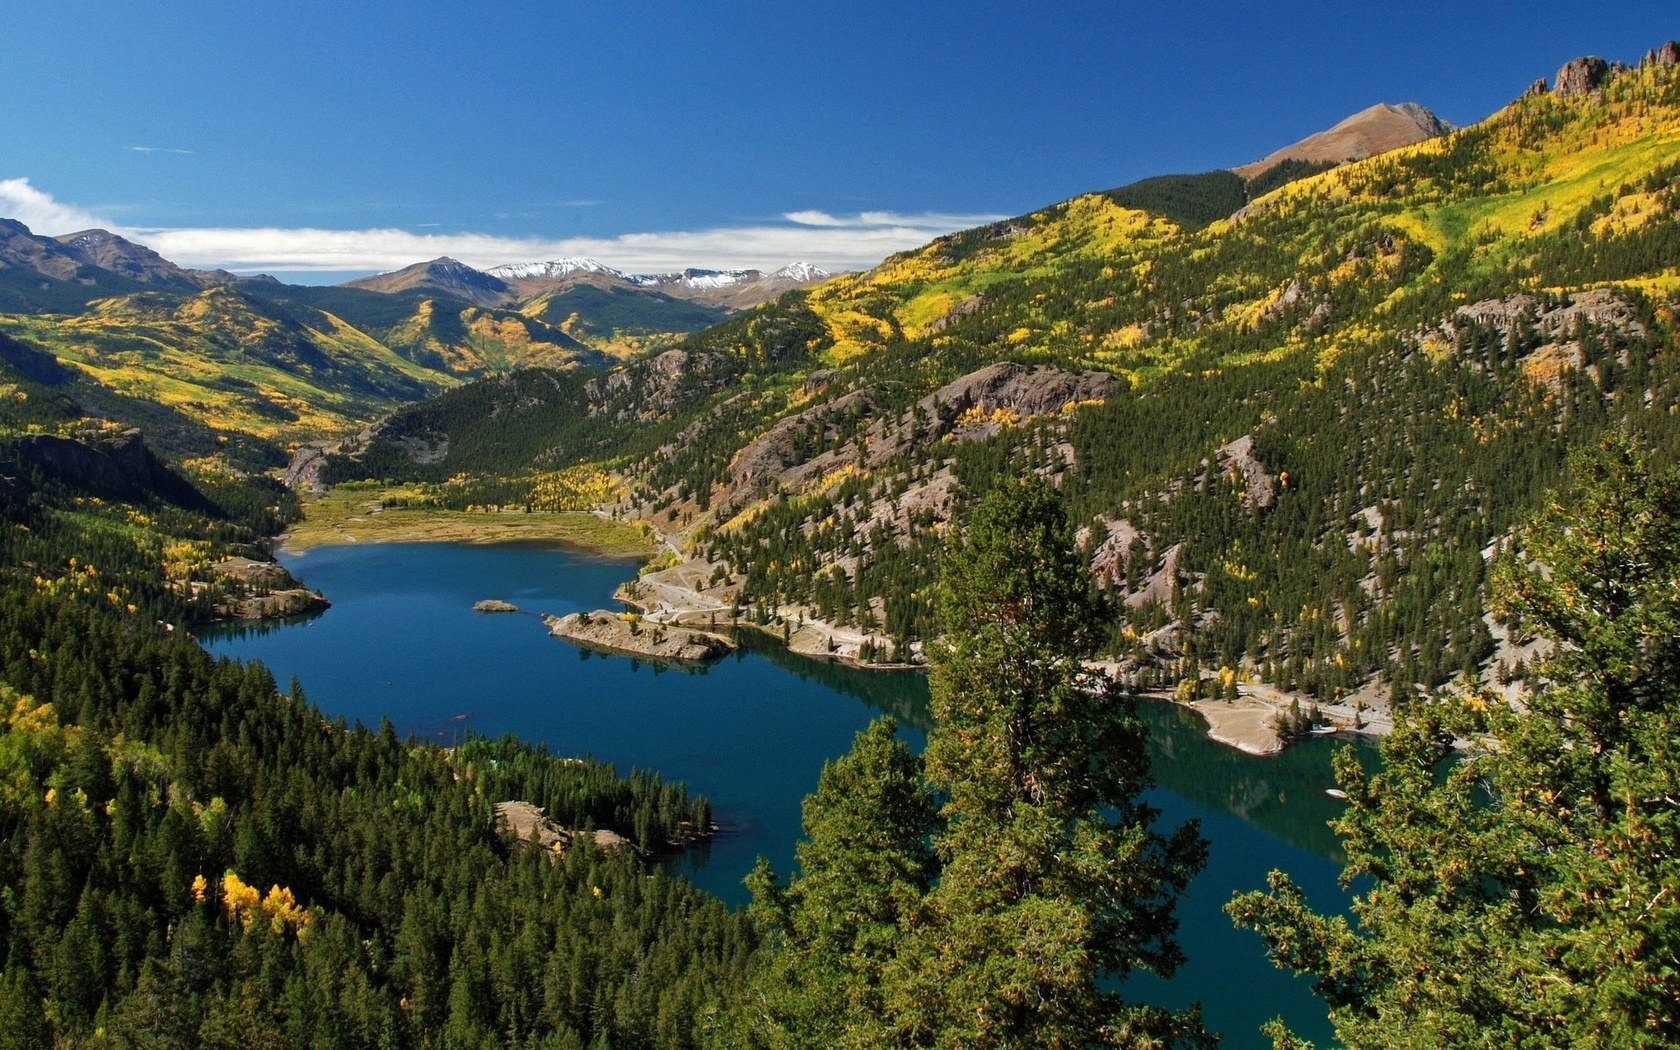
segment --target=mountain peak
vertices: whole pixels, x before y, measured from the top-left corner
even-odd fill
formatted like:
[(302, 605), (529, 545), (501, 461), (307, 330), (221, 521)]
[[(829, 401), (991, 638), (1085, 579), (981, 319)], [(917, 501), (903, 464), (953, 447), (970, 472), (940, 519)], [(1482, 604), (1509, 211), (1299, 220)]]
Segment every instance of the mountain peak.
[(476, 269), (454, 258), (444, 256), (429, 261), (417, 263), (398, 270), (345, 282), (344, 286), (365, 290), (390, 293), (418, 288), (442, 292), (481, 306), (496, 306), (506, 299), (509, 291), (507, 283), (499, 277)]
[(809, 262), (798, 261), (789, 264), (777, 270), (768, 276), (773, 279), (782, 279), (802, 283), (808, 283), (826, 279), (833, 275)]
[(1244, 179), (1251, 179), (1285, 160), (1339, 163), (1367, 158), (1447, 133), (1454, 127), (1415, 101), (1396, 104), (1379, 103), (1353, 114), (1333, 126), (1274, 152), (1262, 160), (1230, 169)]
[(628, 274), (588, 257), (578, 256), (542, 262), (506, 264), (492, 268), (488, 273), (504, 280), (515, 280), (537, 278), (558, 279), (577, 273), (593, 273), (629, 280)]

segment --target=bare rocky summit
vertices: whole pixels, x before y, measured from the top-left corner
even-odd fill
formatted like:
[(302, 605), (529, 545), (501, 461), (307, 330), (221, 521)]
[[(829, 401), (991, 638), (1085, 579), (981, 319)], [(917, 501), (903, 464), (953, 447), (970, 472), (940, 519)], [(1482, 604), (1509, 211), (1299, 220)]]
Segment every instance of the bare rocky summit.
[(1363, 159), (1429, 139), (1450, 132), (1454, 128), (1421, 104), (1408, 102), (1398, 104), (1380, 103), (1347, 117), (1330, 128), (1275, 151), (1261, 160), (1230, 169), (1244, 179), (1252, 179), (1285, 160), (1340, 163)]
[(416, 263), (402, 269), (344, 282), (344, 287), (387, 293), (394, 293), (416, 288), (440, 291), (483, 307), (494, 307), (506, 302), (512, 297), (506, 281), (448, 257), (441, 257), (430, 261)]

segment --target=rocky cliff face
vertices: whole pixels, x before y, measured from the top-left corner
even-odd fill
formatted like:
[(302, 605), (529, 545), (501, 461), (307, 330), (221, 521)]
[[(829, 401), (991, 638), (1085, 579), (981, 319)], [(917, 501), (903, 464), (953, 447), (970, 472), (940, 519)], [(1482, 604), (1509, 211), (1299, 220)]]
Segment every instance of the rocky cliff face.
[(1610, 70), (1609, 63), (1597, 56), (1586, 56), (1571, 60), (1560, 68), (1554, 81), (1553, 94), (1560, 99), (1575, 97), (1589, 94), (1598, 87)]
[[(1076, 372), (1053, 366), (1031, 366), (1007, 361), (986, 367), (955, 380), (920, 400), (909, 412), (879, 416), (870, 390), (856, 390), (781, 420), (737, 452), (730, 465), (728, 499), (739, 504), (778, 484), (793, 490), (853, 462), (873, 471), (898, 459), (912, 443), (927, 443), (947, 437), (959, 442), (985, 439), (1008, 426), (1056, 414), (1076, 403), (1105, 400), (1120, 384), (1110, 372)], [(845, 421), (875, 417), (862, 436), (816, 455), (803, 450), (831, 446)]]
[(35, 473), (84, 493), (108, 499), (144, 502), (157, 498), (184, 508), (209, 513), (215, 509), (192, 484), (169, 469), (150, 452), (137, 428), (110, 432), (91, 432), (78, 439), (36, 434), (13, 439), (9, 450), (0, 453), (12, 461), (13, 469), (5, 472), (14, 475)]

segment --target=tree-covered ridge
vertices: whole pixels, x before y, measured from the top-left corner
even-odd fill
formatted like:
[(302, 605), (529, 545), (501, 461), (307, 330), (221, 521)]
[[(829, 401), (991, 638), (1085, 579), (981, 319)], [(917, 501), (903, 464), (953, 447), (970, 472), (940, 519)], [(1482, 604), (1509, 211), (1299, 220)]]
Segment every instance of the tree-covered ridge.
[[(20, 445), (0, 447), (0, 893), (0, 1013), (17, 1045), (330, 1046), (698, 1046), (745, 971), (757, 940), (745, 921), (683, 882), (646, 871), (643, 858), (709, 833), (709, 806), (649, 772), (623, 777), (600, 763), (562, 758), (514, 741), (469, 740), (452, 751), (322, 717), (295, 688), (283, 695), (265, 668), (210, 658), (186, 632), (209, 598), (190, 582), (205, 563), (252, 547), (281, 524), (273, 505), (296, 507), (271, 480), (228, 473), (163, 487), (152, 498), (114, 499), (90, 494), (83, 476), (29, 460)], [(588, 835), (574, 837), (561, 854), (515, 842), (498, 827), (494, 804), (512, 799), (541, 807), (558, 827), (617, 830), (632, 847), (602, 852)]]
[[(1372, 159), (1290, 183), (1227, 221), (1182, 230), (1115, 205), (1123, 191), (1089, 195), (1016, 220), (952, 235), (863, 274), (830, 282), (811, 294), (847, 353), (888, 347), (894, 330), (915, 332), (945, 317), (971, 295), (985, 298), (960, 319), (996, 315), (995, 323), (950, 335), (990, 344), (998, 351), (1094, 359), (1121, 368), (1145, 370), (1193, 353), (1241, 354), (1245, 342), (1273, 350), (1289, 349), (1291, 342), (1348, 342), (1400, 304), (1360, 303), (1351, 289), (1373, 283), (1410, 299), (1442, 284), (1451, 293), (1483, 298), (1475, 282), (1545, 288), (1545, 276), (1523, 266), (1546, 234), (1571, 226), (1582, 209), (1607, 196), (1620, 202), (1625, 226), (1642, 225), (1662, 207), (1640, 183), (1673, 161), (1680, 128), (1674, 67), (1653, 66), (1619, 73), (1605, 83), (1602, 97), (1525, 97), (1477, 125)], [(1278, 323), (1284, 298), (1306, 302), (1305, 315), (1322, 306), (1313, 329)]]
[[(1059, 482), (1082, 525), (1093, 576), (1107, 596), (1108, 653), (1131, 661), (1141, 684), (1231, 690), (1245, 678), (1320, 697), (1403, 698), (1479, 666), (1520, 679), (1522, 654), (1483, 619), (1484, 557), (1562, 476), (1564, 450), (1620, 426), (1674, 452), (1676, 274), (1672, 249), (1680, 158), (1680, 76), (1669, 66), (1614, 73), (1599, 95), (1526, 97), (1474, 127), (1377, 158), (1317, 173), (1308, 165), (1233, 216), (1197, 227), (1092, 194), (1021, 218), (954, 235), (763, 308), (530, 411), (523, 424), (554, 439), (539, 452), (458, 442), (437, 462), (418, 466), (401, 447), (377, 444), (342, 475), (447, 479), (480, 471), (518, 480), (496, 498), (517, 505), (542, 472), (583, 458), (621, 477), (627, 495), (612, 506), (677, 536), (739, 616), (768, 624), (816, 619), (875, 632), (872, 655), (908, 655), (933, 634), (931, 588), (940, 533), (999, 478), (1035, 471)], [(1093, 404), (1045, 404), (1037, 392), (1093, 368), (1128, 380)], [(938, 402), (1002, 361), (1048, 370)], [(1139, 184), (1157, 197), (1199, 185), (1215, 200), (1219, 181)]]
[[(1409, 715), (1382, 745), (1383, 769), (1373, 774), (1344, 754), (1336, 770), (1350, 807), (1337, 826), (1349, 854), (1346, 879), (1358, 888), (1353, 920), (1313, 913), (1287, 875), (1274, 871), (1269, 892), (1241, 895), (1228, 909), (1239, 923), (1258, 928), (1277, 964), (1310, 975), (1346, 1046), (1671, 1046), (1680, 1036), (1679, 906), (1674, 900), (1680, 840), (1675, 681), (1680, 477), (1621, 436), (1574, 460), (1572, 489), (1520, 533), (1496, 570), (1495, 609), (1514, 628), (1543, 638), (1548, 648), (1515, 700), (1469, 681), (1452, 696)], [(1276, 1024), (1279, 1046), (1302, 1047)], [(1455, 739), (1467, 742), (1462, 755), (1452, 762)]]
[(402, 404), (422, 400), (469, 379), (537, 365), (552, 367), (603, 366), (609, 359), (543, 321), (509, 310), (489, 310), (437, 297), (380, 295), (347, 289), (304, 289), (250, 282), (213, 285), (202, 290), (149, 289), (77, 303), (64, 312), (0, 314), (0, 334), (58, 358), (69, 371), (65, 385), (77, 385), (76, 399), (90, 409), (146, 425), (136, 412), (171, 414), (181, 427), (212, 431), (234, 441), (282, 444), (356, 430)]

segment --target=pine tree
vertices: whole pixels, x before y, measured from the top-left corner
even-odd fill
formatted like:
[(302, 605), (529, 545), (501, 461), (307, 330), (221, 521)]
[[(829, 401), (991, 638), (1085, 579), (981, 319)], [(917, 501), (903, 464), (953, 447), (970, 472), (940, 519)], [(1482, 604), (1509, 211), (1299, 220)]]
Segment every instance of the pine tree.
[(902, 944), (904, 919), (917, 911), (934, 872), (927, 840), (935, 805), (921, 779), (921, 764), (896, 737), (895, 720), (881, 717), (859, 734), (850, 753), (824, 767), (817, 792), (804, 803), (805, 838), (796, 849), (801, 873), (783, 890), (763, 858), (746, 881), (754, 896), (754, 917), (778, 935), (773, 963), (754, 983), (755, 1043), (866, 1048), (891, 1044), (883, 1028), (883, 972)]
[(1126, 1003), (1110, 983), (1141, 967), (1169, 977), (1181, 960), (1173, 911), (1177, 896), (1205, 861), (1205, 843), (1193, 822), (1164, 837), (1152, 828), (1157, 814), (1139, 796), (1150, 785), (1145, 730), (1130, 701), (1104, 676), (1087, 672), (1081, 661), (1095, 649), (1097, 621), (1064, 511), (1053, 489), (1034, 477), (997, 487), (977, 508), (964, 537), (949, 549), (941, 567), (938, 615), (944, 638), (932, 652), (934, 728), (926, 755), (928, 783), (945, 799), (934, 841), (941, 870), (900, 970), (910, 995), (898, 1006), (921, 1020), (920, 1032), (942, 1046), (1067, 1046), (1196, 1043), (1204, 1039), (1198, 1017)]
[[(1345, 876), (1375, 883), (1355, 900), (1357, 925), (1313, 913), (1287, 876), (1273, 872), (1270, 892), (1241, 895), (1228, 908), (1238, 923), (1258, 928), (1275, 961), (1312, 977), (1348, 1047), (1501, 1045), (1548, 1046), (1674, 1046), (1680, 1037), (1680, 772), (1680, 474), (1654, 468), (1626, 439), (1615, 438), (1572, 463), (1576, 487), (1569, 501), (1555, 500), (1495, 574), (1495, 607), (1512, 625), (1547, 639), (1551, 651), (1527, 676), (1519, 704), (1473, 686), (1403, 718), (1383, 746), (1384, 770), (1370, 777), (1346, 754), (1336, 769), (1351, 806), (1338, 827), (1350, 858)], [(1462, 759), (1451, 763), (1455, 737), (1474, 742)], [(1303, 1046), (1274, 1024), (1279, 1046)]]
[(999, 487), (980, 504), (966, 535), (944, 558), (938, 611), (946, 639), (933, 652), (935, 729), (930, 736), (925, 773), (882, 720), (860, 735), (852, 753), (828, 767), (805, 812), (808, 841), (799, 848), (802, 873), (783, 891), (763, 863), (751, 879), (759, 919), (777, 935), (778, 950), (745, 1009), (752, 1042), (771, 1046), (1029, 1047), (1202, 1044), (1208, 1041), (1195, 1010), (1182, 1015), (1126, 1003), (1113, 984), (1140, 966), (1169, 976), (1182, 958), (1174, 938), (1176, 897), (1205, 861), (1205, 843), (1192, 823), (1165, 837), (1153, 830), (1156, 813), (1138, 798), (1149, 781), (1144, 729), (1128, 700), (1105, 677), (1087, 672), (1080, 661), (1094, 646), (1097, 622), (1065, 516), (1054, 492), (1036, 480)]

